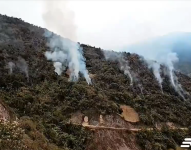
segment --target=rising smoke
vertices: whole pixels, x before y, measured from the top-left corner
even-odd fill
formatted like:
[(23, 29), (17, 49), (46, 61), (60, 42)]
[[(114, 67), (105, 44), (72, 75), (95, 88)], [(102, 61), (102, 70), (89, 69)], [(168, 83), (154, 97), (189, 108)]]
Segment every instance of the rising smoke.
[(170, 80), (171, 83), (177, 93), (184, 99), (185, 99), (183, 93), (184, 93), (184, 89), (183, 91), (181, 84), (178, 81), (178, 79), (175, 74), (174, 71), (174, 63), (178, 62), (179, 60), (176, 53), (170, 52), (172, 53), (169, 53), (164, 57), (161, 59), (161, 62), (165, 64), (166, 65), (168, 69), (168, 73)]
[(9, 74), (12, 74), (13, 72), (14, 67), (15, 69), (15, 63), (11, 62), (8, 62), (7, 66), (6, 67), (8, 70), (9, 68)]
[(162, 92), (163, 93), (162, 83), (163, 79), (161, 77), (160, 72), (161, 72), (160, 68), (160, 64), (158, 62), (150, 60), (146, 60), (147, 64), (148, 64), (148, 68), (152, 69), (153, 73), (155, 77), (158, 82)]
[(152, 68), (154, 74), (161, 88), (162, 91), (162, 81), (163, 81), (160, 74), (161, 70), (160, 69), (160, 64), (165, 65), (167, 68), (167, 75), (169, 76), (170, 82), (172, 86), (179, 95), (184, 99), (185, 99), (184, 96), (185, 91), (183, 90), (181, 85), (178, 81), (178, 79), (176, 75), (175, 74), (174, 64), (178, 62), (179, 60), (176, 53), (174, 52), (169, 52), (165, 54), (161, 54), (157, 56), (159, 57), (155, 57), (155, 60), (157, 60), (157, 63), (156, 61), (152, 61), (148, 59), (146, 61), (148, 65), (149, 68)]
[[(178, 79), (175, 74), (174, 72), (175, 70), (175, 65), (179, 60), (177, 56), (177, 54), (174, 50), (175, 45), (177, 47), (176, 43), (181, 41), (180, 35), (175, 34), (171, 34), (166, 36), (152, 39), (147, 41), (135, 44), (123, 49), (124, 51), (133, 52), (143, 56), (147, 63), (149, 68), (152, 68), (154, 74), (162, 90), (162, 79), (160, 75), (160, 64), (161, 64), (165, 65), (168, 69), (168, 74), (171, 84), (177, 93), (184, 99), (183, 93), (185, 93), (185, 92), (182, 88), (180, 83), (178, 83)], [(156, 61), (157, 61), (157, 63), (153, 62)], [(185, 40), (184, 38), (183, 42)]]
[(118, 60), (120, 64), (120, 69), (123, 70), (125, 75), (128, 76), (129, 76), (130, 80), (130, 85), (133, 85), (133, 78), (130, 72), (130, 68), (128, 64), (128, 61), (123, 59), (123, 58), (120, 60)]
[(24, 58), (23, 58), (19, 56), (20, 57), (18, 57), (16, 62), (13, 62), (11, 61), (7, 63), (6, 67), (9, 71), (10, 76), (12, 74), (13, 74), (14, 69), (18, 68), (17, 69), (21, 72), (24, 73), (27, 78), (28, 82), (29, 80), (28, 65)]
[(55, 68), (55, 72), (59, 75), (61, 75), (62, 71), (66, 69), (65, 68), (62, 64), (63, 63), (58, 62), (54, 62), (54, 64), (53, 64)]
[[(49, 40), (48, 46), (51, 48), (51, 51), (47, 51), (44, 55), (48, 58), (46, 59), (53, 61), (55, 69), (55, 72), (59, 75), (68, 67), (71, 72), (70, 75), (70, 81), (77, 81), (79, 77), (79, 73), (81, 73), (85, 78), (88, 84), (91, 84), (91, 80), (88, 74), (88, 72), (86, 68), (85, 59), (83, 56), (83, 52), (81, 47), (80, 46), (76, 41), (77, 41), (76, 30), (76, 26), (74, 20), (74, 13), (67, 7), (68, 5), (68, 1), (64, 0), (65, 1), (45, 1), (45, 12), (43, 15), (43, 19), (47, 28), (62, 36), (62, 37), (56, 35), (52, 35), (49, 31), (45, 30), (45, 35)], [(65, 39), (61, 37), (69, 38)]]
[(120, 66), (120, 68), (124, 73), (124, 74), (130, 78), (130, 85), (133, 85), (133, 78), (130, 72), (130, 67), (128, 63), (128, 60), (125, 60), (122, 54), (121, 53), (117, 53), (112, 51), (104, 51), (104, 53), (106, 60), (116, 61), (119, 62)]
[(28, 82), (29, 80), (28, 67), (28, 65), (26, 61), (24, 61), (26, 60), (21, 57), (18, 57), (18, 61), (16, 63), (17, 68), (18, 67), (20, 71), (24, 73), (26, 75)]

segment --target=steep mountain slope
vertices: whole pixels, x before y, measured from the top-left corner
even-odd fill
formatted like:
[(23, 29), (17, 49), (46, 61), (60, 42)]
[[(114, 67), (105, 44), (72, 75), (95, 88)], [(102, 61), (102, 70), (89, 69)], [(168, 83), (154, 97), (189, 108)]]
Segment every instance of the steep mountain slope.
[[(135, 54), (123, 53), (123, 59), (129, 63), (130, 71), (134, 78), (133, 85), (130, 85), (130, 79), (121, 71), (119, 61), (114, 60), (106, 60), (104, 56), (104, 51), (99, 48), (97, 48), (82, 44), (83, 49), (86, 60), (86, 65), (92, 79), (92, 85), (88, 85), (83, 77), (77, 83), (68, 82), (68, 75), (65, 71), (60, 77), (55, 73), (52, 62), (45, 60), (44, 52), (50, 49), (46, 44), (48, 39), (43, 36), (44, 29), (26, 23), (19, 19), (0, 15), (0, 96), (3, 101), (11, 110), (18, 119), (19, 124), (19, 128), (24, 129), (21, 139), (27, 149), (44, 150), (56, 150), (71, 149), (75, 150), (92, 149), (104, 150), (109, 148), (114, 150), (119, 149), (145, 149), (149, 150), (173, 148), (178, 144), (180, 144), (185, 136), (190, 135), (190, 130), (183, 131), (181, 130), (173, 130), (165, 128), (160, 131), (156, 129), (156, 131), (141, 131), (135, 134), (128, 131), (111, 131), (106, 129), (100, 130), (91, 130), (73, 122), (75, 116), (80, 124), (83, 120), (84, 116), (88, 116), (89, 123), (95, 126), (99, 124), (99, 116), (102, 115), (106, 126), (118, 128), (156, 128), (156, 125), (162, 126), (166, 126), (167, 123), (172, 122), (176, 128), (183, 127), (189, 127), (191, 120), (191, 103), (189, 93), (191, 93), (191, 79), (185, 75), (176, 72), (178, 79), (182, 86), (188, 93), (184, 95), (185, 100), (177, 93), (170, 83), (170, 79), (165, 73), (165, 66), (161, 66), (164, 71), (161, 76), (164, 78), (163, 83), (163, 94), (159, 85), (152, 72), (148, 67), (143, 58)], [(127, 105), (134, 109), (139, 115), (140, 121), (136, 123), (131, 123), (124, 120), (120, 115), (122, 112), (121, 105)], [(3, 148), (0, 143), (2, 149), (12, 144), (4, 143)]]
[[(157, 37), (150, 39), (146, 41), (131, 45), (124, 48), (123, 49), (123, 50), (128, 51), (133, 51), (139, 53), (144, 56), (145, 51), (146, 51), (151, 54), (157, 52), (155, 51), (161, 52), (165, 52), (167, 53), (169, 51), (176, 52), (179, 59), (179, 61), (176, 65), (175, 67), (182, 72), (186, 74), (187, 74), (191, 73), (191, 62), (190, 58), (191, 54), (191, 33), (189, 32), (179, 32), (177, 33), (173, 33), (162, 36)], [(148, 56), (150, 56), (149, 53)]]

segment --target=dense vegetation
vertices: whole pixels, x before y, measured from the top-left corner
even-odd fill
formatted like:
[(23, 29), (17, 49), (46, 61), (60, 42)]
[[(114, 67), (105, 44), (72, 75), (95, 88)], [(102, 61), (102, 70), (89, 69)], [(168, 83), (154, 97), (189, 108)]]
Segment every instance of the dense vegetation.
[(188, 131), (178, 130), (171, 130), (167, 127), (164, 126), (161, 131), (156, 130), (150, 131), (145, 131), (147, 130), (138, 133), (137, 136), (137, 140), (139, 144), (143, 149), (148, 150), (166, 150), (171, 148), (176, 150), (178, 146), (179, 148), (181, 144), (185, 137), (190, 137), (191, 133), (191, 131), (189, 127)]
[[(139, 124), (145, 126), (155, 126), (156, 123), (167, 122), (172, 122), (180, 126), (189, 127), (191, 120), (191, 107), (190, 96), (186, 96), (187, 100), (185, 102), (173, 88), (170, 83), (168, 76), (164, 75), (163, 90), (164, 94), (162, 94), (159, 86), (152, 72), (142, 58), (135, 54), (123, 53), (124, 59), (128, 60), (131, 71), (135, 78), (133, 86), (130, 86), (130, 79), (120, 70), (118, 61), (106, 61), (103, 50), (97, 48), (82, 44), (88, 72), (93, 75), (92, 81), (93, 85), (88, 85), (82, 77), (77, 83), (68, 82), (68, 76), (64, 72), (60, 77), (55, 73), (52, 63), (45, 59), (44, 52), (50, 48), (46, 46), (47, 40), (43, 35), (44, 29), (34, 26), (24, 22), (20, 19), (0, 15), (0, 94), (1, 98), (11, 109), (19, 119), (24, 130), (27, 136), (31, 141), (27, 143), (35, 143), (31, 149), (45, 149), (49, 150), (66, 149), (82, 150), (86, 148), (86, 144), (91, 140), (93, 133), (79, 126), (69, 124), (69, 120), (72, 114), (78, 111), (90, 117), (95, 115), (104, 114), (117, 114), (121, 113), (120, 104), (124, 104), (132, 106), (139, 114), (141, 120)], [(176, 73), (183, 87), (187, 92), (191, 92), (191, 79), (180, 73)], [(9, 62), (20, 63), (21, 58), (25, 60), (27, 65), (27, 72), (15, 67), (11, 73), (7, 66)], [(141, 145), (145, 144), (143, 140)]]

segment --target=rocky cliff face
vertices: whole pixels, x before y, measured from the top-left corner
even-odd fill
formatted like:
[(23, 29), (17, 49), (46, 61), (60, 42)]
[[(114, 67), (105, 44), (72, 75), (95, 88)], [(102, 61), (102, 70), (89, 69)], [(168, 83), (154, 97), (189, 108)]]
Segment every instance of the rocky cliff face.
[[(84, 55), (86, 59), (86, 66), (92, 81), (92, 85), (88, 85), (84, 78), (80, 77), (79, 81), (75, 83), (68, 81), (68, 75), (65, 71), (59, 77), (54, 71), (53, 64), (45, 58), (44, 52), (50, 49), (46, 44), (48, 39), (43, 36), (44, 29), (26, 23), (19, 19), (0, 15), (0, 94), (1, 98), (6, 105), (11, 108), (19, 120), (20, 127), (25, 130), (21, 139), (28, 149), (57, 150), (71, 149), (76, 150), (92, 149), (103, 150), (108, 149), (117, 150), (140, 149), (153, 150), (173, 148), (180, 144), (184, 138), (190, 134), (190, 130), (187, 129), (190, 125), (191, 119), (191, 104), (190, 100), (191, 86), (191, 79), (187, 76), (175, 71), (176, 76), (184, 91), (184, 100), (171, 84), (169, 76), (165, 72), (165, 66), (161, 66), (162, 70), (161, 75), (163, 79), (162, 86), (162, 91), (152, 71), (148, 66), (144, 59), (135, 54), (127, 53), (121, 53), (124, 62), (128, 62), (129, 70), (133, 79), (133, 84), (131, 84), (131, 80), (127, 74), (122, 70), (120, 61), (116, 60), (106, 60), (103, 50), (88, 45), (82, 44)], [(169, 123), (174, 125), (175, 129), (167, 128)], [(124, 112), (122, 108), (130, 108)], [(85, 120), (87, 126), (82, 125)], [(184, 130), (177, 130), (180, 128), (187, 128)], [(154, 130), (143, 130), (146, 129), (154, 128)], [(100, 125), (100, 114), (102, 120)], [(131, 119), (136, 121), (132, 122)]]

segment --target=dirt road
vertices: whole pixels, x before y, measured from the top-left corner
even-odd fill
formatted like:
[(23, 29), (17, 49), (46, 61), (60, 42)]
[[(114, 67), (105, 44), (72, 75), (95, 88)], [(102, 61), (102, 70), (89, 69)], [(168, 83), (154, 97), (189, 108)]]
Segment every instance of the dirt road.
[[(132, 129), (126, 128), (118, 128), (112, 127), (98, 126), (90, 125), (86, 125), (83, 127), (93, 130), (107, 129), (110, 130), (121, 130), (128, 131), (137, 132), (143, 130), (154, 130), (154, 128), (141, 128), (143, 129), (139, 128), (130, 128)], [(177, 129), (184, 130), (188, 130), (188, 128), (172, 128), (170, 129), (176, 130)], [(159, 130), (161, 130), (161, 128), (156, 128)]]

